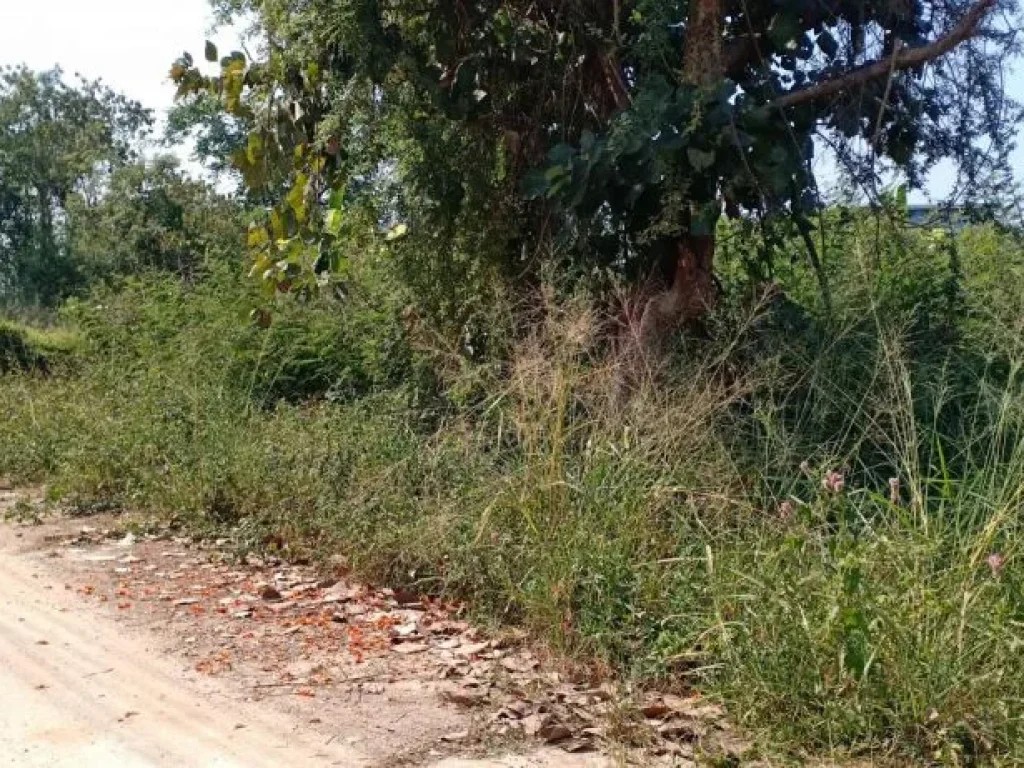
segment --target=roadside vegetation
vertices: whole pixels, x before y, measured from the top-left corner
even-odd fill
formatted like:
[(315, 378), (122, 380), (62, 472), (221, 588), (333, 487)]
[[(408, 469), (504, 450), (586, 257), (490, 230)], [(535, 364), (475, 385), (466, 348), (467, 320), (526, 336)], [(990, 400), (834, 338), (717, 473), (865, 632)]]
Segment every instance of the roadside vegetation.
[[(661, 213), (679, 203), (687, 221), (581, 210), (587, 179), (568, 203), (527, 173), (527, 160), (490, 143), (481, 169), (476, 116), (447, 113), (405, 81), (390, 96), (418, 114), (419, 124), (354, 110), (354, 123), (381, 129), (343, 161), (329, 139), (339, 115), (322, 108), (302, 156), (262, 125), (240, 82), (241, 58), (224, 58), (225, 79), (198, 90), (198, 74), (179, 61), (183, 103), (171, 124), (174, 137), (192, 133), (221, 180), (241, 174), (234, 195), (186, 177), (169, 159), (144, 159), (134, 148), (150, 117), (96, 84), (64, 86), (59, 75), (8, 71), (0, 95), (0, 203), (9, 214), (0, 230), (0, 369), (0, 477), (40, 484), (73, 510), (136, 509), (214, 537), (229, 533), (239, 549), (345, 562), (366, 578), (467, 600), (480, 619), (524, 627), (559, 652), (642, 685), (695, 689), (718, 699), (773, 755), (848, 757), (957, 766), (1024, 762), (1024, 550), (1024, 238), (991, 188), (961, 224), (910, 225), (902, 188), (878, 197), (876, 207), (819, 203), (781, 219), (717, 216), (697, 235), (700, 201), (678, 201), (668, 182), (648, 182)], [(696, 255), (714, 232), (715, 301), (629, 346), (644, 299), (672, 293), (640, 280), (661, 257), (651, 242)], [(68, 133), (68, 152), (53, 152), (52, 192), (2, 166), (37, 123), (14, 120), (39, 101), (74, 106), (48, 112)], [(701, 148), (684, 156), (720, 181), (731, 149)], [(340, 164), (318, 184), (305, 165), (320, 150)], [(300, 34), (272, 18), (262, 20), (274, 35)], [(614, 235), (594, 222), (618, 220)], [(85, 145), (95, 158), (75, 166)], [(811, 182), (787, 166), (802, 190)]]
[[(722, 697), (742, 723), (793, 749), (968, 764), (989, 756), (1020, 759), (1023, 593), (1019, 567), (1021, 510), (1024, 499), (1024, 400), (1020, 306), (998, 303), (992, 287), (1021, 282), (1024, 248), (1015, 235), (980, 226), (957, 238), (963, 268), (952, 325), (943, 270), (947, 239), (899, 226), (901, 277), (917, 287), (863, 281), (860, 260), (880, 256), (872, 225), (846, 227), (847, 282), (836, 284), (836, 318), (828, 321), (802, 308), (801, 295), (744, 297), (718, 319), (713, 339), (681, 345), (657, 388), (642, 385), (624, 406), (614, 402), (617, 374), (600, 347), (600, 319), (583, 298), (545, 306), (541, 324), (499, 360), (467, 364), (409, 330), (398, 295), (380, 295), (376, 279), (343, 305), (320, 302), (285, 311), (265, 330), (250, 322), (251, 288), (231, 269), (217, 270), (193, 286), (167, 276), (142, 277), (63, 308), (60, 323), (74, 330), (77, 365), (68, 376), (32, 369), (2, 379), (0, 469), (22, 482), (47, 482), (52, 494), (82, 510), (116, 508), (148, 510), (212, 535), (231, 531), (242, 549), (282, 548), (295, 558), (343, 555), (360, 574), (436, 594), (468, 597), (479, 616), (526, 627), (561, 650), (648, 683), (693, 686)], [(32, 336), (26, 346), (42, 360), (51, 350)]]

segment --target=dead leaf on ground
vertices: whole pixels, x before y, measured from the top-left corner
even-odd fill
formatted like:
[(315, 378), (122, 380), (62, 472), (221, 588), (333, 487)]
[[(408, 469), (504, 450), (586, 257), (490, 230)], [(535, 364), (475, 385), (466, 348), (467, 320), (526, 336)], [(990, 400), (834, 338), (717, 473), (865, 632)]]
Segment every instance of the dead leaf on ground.
[(260, 589), (259, 596), (266, 601), (272, 601), (281, 600), (282, 598), (281, 592), (275, 587), (271, 585), (265, 585)]
[(475, 707), (484, 703), (488, 700), (488, 696), (487, 692), (477, 687), (459, 686), (447, 686), (440, 691), (442, 699), (454, 704), (465, 707)]
[(573, 734), (571, 729), (566, 725), (549, 716), (541, 726), (536, 735), (548, 743), (556, 743), (571, 738)]

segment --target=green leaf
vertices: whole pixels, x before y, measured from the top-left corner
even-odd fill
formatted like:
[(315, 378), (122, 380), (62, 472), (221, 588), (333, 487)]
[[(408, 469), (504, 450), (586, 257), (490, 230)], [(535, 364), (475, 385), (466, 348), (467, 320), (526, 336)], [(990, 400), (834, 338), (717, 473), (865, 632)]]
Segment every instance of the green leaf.
[(246, 152), (248, 161), (254, 165), (261, 159), (264, 147), (264, 140), (262, 134), (257, 132), (249, 133), (247, 141), (247, 148)]
[(531, 169), (525, 173), (521, 181), (521, 189), (522, 193), (527, 200), (535, 200), (545, 195), (549, 186), (549, 181), (545, 172), (539, 169)]
[(835, 57), (839, 49), (839, 45), (835, 38), (827, 28), (819, 34), (817, 38), (817, 45), (826, 56), (830, 58)]
[(305, 173), (298, 173), (294, 183), (286, 198), (289, 206), (295, 212), (296, 216), (300, 222), (305, 219), (306, 209), (305, 201), (308, 178)]
[(388, 242), (396, 241), (406, 236), (408, 232), (408, 226), (403, 223), (395, 226), (386, 235), (385, 240)]
[(701, 172), (708, 169), (714, 164), (715, 158), (714, 152), (702, 150), (692, 147), (687, 149), (687, 158), (690, 164), (696, 171)]
[(216, 46), (210, 41), (206, 41), (205, 46), (205, 57), (208, 62), (216, 62), (218, 58), (218, 54)]
[(339, 188), (331, 191), (328, 200), (328, 208), (340, 211), (344, 209), (344, 190)]
[(570, 173), (570, 169), (565, 166), (559, 165), (553, 165), (544, 170), (544, 175), (549, 184), (553, 184), (563, 177)]
[(285, 238), (287, 234), (287, 227), (283, 217), (278, 210), (272, 210), (270, 214), (271, 231), (275, 239), (279, 240)]
[(265, 227), (257, 225), (253, 225), (249, 230), (247, 240), (249, 248), (255, 250), (265, 248), (269, 243), (269, 236)]
[(548, 154), (548, 158), (551, 163), (555, 165), (566, 166), (570, 164), (575, 152), (571, 146), (565, 143), (560, 143), (549, 150)]
[(337, 209), (329, 209), (326, 214), (325, 219), (325, 230), (331, 235), (336, 237), (340, 232), (344, 222), (343, 213)]

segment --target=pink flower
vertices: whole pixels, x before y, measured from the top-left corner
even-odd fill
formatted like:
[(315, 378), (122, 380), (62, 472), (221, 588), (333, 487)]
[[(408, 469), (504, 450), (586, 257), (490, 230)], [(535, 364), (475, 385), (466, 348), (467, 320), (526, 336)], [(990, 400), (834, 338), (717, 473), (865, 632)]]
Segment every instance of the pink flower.
[(843, 492), (845, 485), (845, 479), (843, 473), (832, 470), (826, 473), (823, 479), (822, 484), (826, 491), (837, 494)]
[(785, 500), (779, 505), (778, 513), (781, 519), (788, 520), (794, 516), (795, 512), (795, 506), (791, 500)]
[(987, 558), (987, 562), (991, 570), (994, 577), (998, 577), (1005, 566), (1005, 558), (999, 553), (993, 553)]

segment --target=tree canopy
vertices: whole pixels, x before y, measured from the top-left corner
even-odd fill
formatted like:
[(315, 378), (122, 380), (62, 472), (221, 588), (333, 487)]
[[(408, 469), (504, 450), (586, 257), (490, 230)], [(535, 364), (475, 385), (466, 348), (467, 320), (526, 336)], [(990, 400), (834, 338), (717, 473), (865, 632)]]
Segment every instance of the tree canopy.
[(210, 76), (186, 53), (171, 69), (181, 97), (216, 96), (227, 113), (252, 124), (245, 147), (232, 156), (246, 183), (276, 203), (249, 235), (255, 273), (276, 290), (310, 289), (344, 273), (347, 258), (343, 235), (354, 222), (370, 223), (389, 244), (424, 302), (440, 312), (462, 316), (469, 282), (501, 276), (529, 286), (548, 261), (559, 260), (580, 276), (606, 276), (662, 286), (640, 294), (636, 316), (645, 342), (662, 338), (682, 320), (700, 316), (714, 303), (714, 231), (720, 215), (791, 219), (806, 236), (822, 201), (812, 169), (814, 153), (827, 146), (848, 178), (869, 194), (894, 170), (914, 187), (939, 160), (954, 159), (965, 199), (980, 194), (990, 173), (1005, 167), (1019, 111), (1003, 92), (1001, 73), (1018, 49), (1016, 3), (1011, 0), (591, 0), (544, 2), (518, 0), (223, 0), (214, 4), (225, 19), (244, 12), (252, 18), (256, 55), (220, 55), (208, 42), (204, 57), (220, 69)]
[[(217, 193), (208, 183), (187, 177), (174, 156), (145, 157), (143, 150), (153, 124), (151, 112), (100, 83), (79, 78), (70, 82), (59, 69), (38, 73), (19, 66), (0, 71), (0, 306), (52, 308), (69, 296), (84, 293), (97, 284), (149, 271), (169, 272), (190, 280), (214, 261), (235, 260), (243, 238), (243, 208), (236, 199)], [(184, 131), (185, 121), (175, 124)]]
[(96, 187), (98, 174), (133, 161), (137, 155), (137, 140), (150, 130), (153, 115), (139, 104), (116, 93), (99, 82), (81, 79), (69, 85), (60, 69), (37, 73), (23, 67), (0, 69), (0, 263), (0, 298), (17, 294), (22, 300), (47, 304), (68, 293), (76, 284), (76, 267), (68, 256), (68, 201), (75, 193), (94, 197), (102, 191)]

